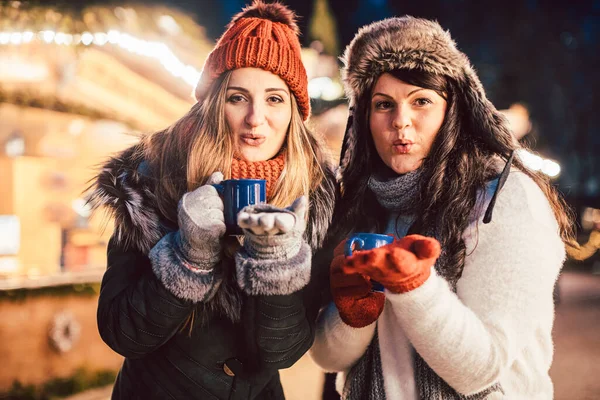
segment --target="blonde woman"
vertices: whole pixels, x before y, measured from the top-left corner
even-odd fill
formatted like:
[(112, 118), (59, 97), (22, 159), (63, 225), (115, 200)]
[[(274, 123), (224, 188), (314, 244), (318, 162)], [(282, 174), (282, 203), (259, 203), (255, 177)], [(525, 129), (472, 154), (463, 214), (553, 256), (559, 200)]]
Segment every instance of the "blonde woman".
[[(167, 129), (150, 135), (106, 164), (96, 181), (92, 201), (97, 206), (107, 206), (115, 217), (116, 227), (108, 248), (108, 268), (103, 279), (98, 311), (98, 326), (104, 342), (126, 358), (113, 389), (113, 399), (284, 399), (277, 370), (291, 366), (312, 344), (316, 312), (305, 296), (311, 275), (311, 254), (321, 245), (332, 214), (333, 180), (315, 139), (304, 123), (310, 113), (306, 73), (302, 64), (294, 14), (282, 5), (257, 2), (236, 15), (208, 58), (195, 93), (198, 101), (185, 116)], [(268, 206), (250, 208), (238, 216), (244, 232), (243, 244), (225, 233), (223, 202), (213, 185), (224, 178), (266, 178)]]

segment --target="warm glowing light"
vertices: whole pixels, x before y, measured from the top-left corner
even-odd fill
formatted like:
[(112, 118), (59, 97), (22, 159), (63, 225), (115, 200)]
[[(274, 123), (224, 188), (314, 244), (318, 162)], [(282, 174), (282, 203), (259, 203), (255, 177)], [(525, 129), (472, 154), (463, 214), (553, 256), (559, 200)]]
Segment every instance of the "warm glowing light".
[(34, 33), (30, 31), (27, 31), (23, 33), (23, 41), (24, 43), (28, 43), (32, 41), (34, 37)]
[(318, 77), (311, 79), (308, 83), (308, 90), (310, 98), (320, 98), (327, 101), (331, 101), (339, 98), (343, 96), (343, 89), (342, 85), (338, 82), (333, 81), (330, 77)]
[(47, 65), (41, 63), (37, 64), (12, 56), (6, 57), (0, 54), (0, 75), (4, 81), (27, 81), (31, 82), (36, 81), (42, 81), (48, 78), (49, 72)]
[(20, 33), (12, 33), (10, 37), (10, 40), (11, 44), (16, 45), (21, 44), (22, 40), (22, 34)]
[(108, 35), (105, 33), (95, 33), (94, 36), (93, 43), (97, 45), (101, 46), (105, 45), (108, 41)]
[(78, 198), (72, 201), (72, 209), (79, 215), (86, 218), (90, 216), (92, 211), (91, 208), (90, 204), (85, 200), (80, 198)]
[(542, 172), (551, 177), (555, 177), (559, 175), (561, 170), (561, 169), (560, 165), (556, 162), (551, 160), (544, 160), (543, 163), (542, 168)]
[(561, 168), (559, 164), (553, 160), (545, 159), (524, 149), (517, 149), (517, 155), (525, 166), (535, 171), (540, 171), (545, 174), (552, 178), (553, 178), (559, 175), (561, 171)]
[(108, 39), (109, 43), (114, 44), (116, 44), (118, 41), (120, 33), (118, 31), (114, 30), (110, 30), (108, 33)]
[[(19, 216), (13, 215), (0, 215), (0, 256), (16, 255), (19, 251), (20, 246), (21, 228)], [(4, 257), (0, 257), (1, 261)]]
[(91, 44), (92, 43), (94, 38), (92, 34), (88, 32), (84, 32), (81, 37), (81, 43), (86, 46)]
[(48, 31), (43, 31), (39, 33), (39, 34), (44, 42), (45, 41), (46, 43), (50, 43), (53, 41), (55, 34), (53, 31), (47, 30)]
[[(50, 30), (37, 32), (37, 38), (48, 44), (54, 43), (58, 45), (76, 45), (81, 44), (85, 46), (95, 45), (102, 46), (109, 44), (118, 46), (126, 51), (157, 60), (174, 77), (180, 78), (194, 88), (202, 73), (192, 66), (184, 64), (171, 50), (168, 46), (161, 42), (144, 40), (116, 30), (94, 33), (86, 32), (74, 35), (62, 32), (57, 32)], [(31, 42), (36, 36), (32, 31), (23, 32), (0, 32), (0, 45), (18, 45)], [(320, 89), (320, 97), (325, 98), (336, 96), (342, 86), (332, 81), (329, 85)], [(176, 27), (168, 16), (162, 16), (161, 21), (173, 31)]]
[(67, 43), (67, 35), (64, 33), (63, 33), (60, 32), (55, 34), (54, 39), (55, 43), (59, 45), (66, 45)]
[(167, 32), (172, 35), (176, 35), (180, 33), (181, 32), (181, 28), (180, 27), (177, 23), (174, 18), (169, 15), (162, 15), (158, 20), (158, 24), (161, 28)]

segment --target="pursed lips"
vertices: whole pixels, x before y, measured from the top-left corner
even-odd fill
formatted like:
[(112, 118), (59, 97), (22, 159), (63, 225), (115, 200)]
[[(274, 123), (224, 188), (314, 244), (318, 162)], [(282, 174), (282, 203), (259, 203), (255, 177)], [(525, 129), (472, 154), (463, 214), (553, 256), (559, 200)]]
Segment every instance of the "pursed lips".
[(264, 143), (266, 139), (266, 137), (267, 136), (250, 133), (244, 133), (240, 135), (240, 140), (244, 143), (251, 146), (258, 146)]
[(414, 145), (414, 142), (410, 140), (404, 139), (399, 139), (397, 140), (396, 140), (392, 143), (394, 152), (395, 152), (399, 154), (405, 154), (410, 153), (411, 150)]

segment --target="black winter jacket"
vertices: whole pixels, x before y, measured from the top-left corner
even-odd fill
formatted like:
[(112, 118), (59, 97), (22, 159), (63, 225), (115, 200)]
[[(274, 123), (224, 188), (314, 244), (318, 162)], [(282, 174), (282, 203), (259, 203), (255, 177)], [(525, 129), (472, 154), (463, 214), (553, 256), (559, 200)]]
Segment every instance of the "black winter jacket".
[[(144, 163), (135, 162), (134, 147), (107, 162), (95, 183), (91, 201), (95, 207), (107, 206), (115, 218), (115, 232), (108, 246), (108, 267), (102, 281), (97, 317), (101, 337), (116, 352), (124, 356), (125, 360), (115, 383), (112, 399), (284, 399), (278, 370), (293, 365), (310, 347), (314, 338), (314, 325), (327, 279), (325, 271), (311, 271), (311, 282), (300, 291), (286, 295), (249, 296), (237, 287), (231, 258), (225, 258), (222, 265), (225, 277), (215, 296), (209, 302), (194, 304), (171, 293), (153, 273), (148, 252), (165, 234), (178, 228), (165, 221), (158, 210), (152, 192), (152, 177)], [(322, 244), (330, 221), (334, 198), (333, 177), (330, 173), (321, 186), (310, 195), (310, 217), (305, 237), (314, 251)], [(195, 317), (190, 328), (186, 323), (193, 309)]]

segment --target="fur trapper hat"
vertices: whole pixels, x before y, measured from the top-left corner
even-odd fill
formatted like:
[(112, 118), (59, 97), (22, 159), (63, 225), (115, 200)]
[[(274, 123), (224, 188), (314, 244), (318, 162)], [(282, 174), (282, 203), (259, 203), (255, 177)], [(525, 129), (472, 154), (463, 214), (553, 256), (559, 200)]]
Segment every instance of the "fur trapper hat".
[(301, 59), (301, 47), (298, 36), (299, 32), (295, 14), (285, 6), (279, 3), (264, 3), (259, 0), (255, 0), (252, 5), (245, 8), (234, 17), (212, 51), (206, 59), (200, 79), (195, 90), (195, 95), (198, 102), (203, 100), (210, 86), (222, 73), (239, 68), (249, 67), (260, 68), (278, 75), (284, 80), (295, 97), (304, 121), (309, 118), (310, 112), (310, 103), (308, 93), (308, 83), (307, 74)]
[[(455, 81), (458, 89), (457, 100), (463, 103), (461, 108), (466, 111), (468, 127), (475, 136), (495, 135), (499, 130), (508, 131), (509, 129), (505, 119), (496, 109), (487, 98), (481, 83), (465, 54), (458, 50), (448, 31), (443, 30), (437, 22), (408, 16), (385, 19), (360, 28), (352, 41), (347, 47), (341, 59), (344, 64), (342, 75), (347, 96), (351, 107), (357, 106), (358, 100), (370, 90), (380, 75), (386, 72), (398, 69), (419, 70), (448, 77)], [(353, 153), (355, 129), (348, 125), (343, 145), (341, 158), (343, 167), (347, 150)]]

